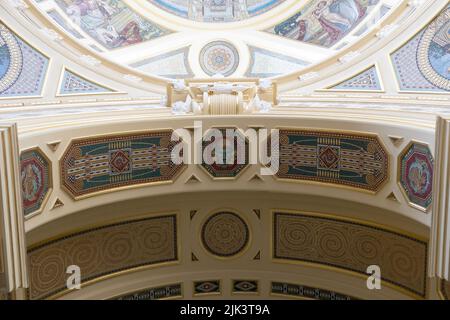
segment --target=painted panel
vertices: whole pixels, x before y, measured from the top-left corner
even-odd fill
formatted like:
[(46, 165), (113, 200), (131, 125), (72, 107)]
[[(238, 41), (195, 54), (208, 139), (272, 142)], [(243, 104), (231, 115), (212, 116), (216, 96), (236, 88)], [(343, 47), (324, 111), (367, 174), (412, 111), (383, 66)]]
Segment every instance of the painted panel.
[(171, 141), (172, 130), (162, 131), (80, 139), (72, 142), (60, 162), (62, 185), (70, 195), (76, 198), (98, 192), (137, 185), (157, 182), (172, 181), (179, 172), (183, 169), (183, 165), (175, 165), (171, 159), (171, 152), (176, 143)]
[(15, 97), (38, 96), (41, 94), (49, 62), (49, 59), (26, 43), (0, 22), (0, 98), (5, 97)]
[(80, 267), (82, 284), (100, 277), (113, 275), (116, 273), (141, 267), (178, 261), (177, 234), (177, 222), (175, 214), (148, 218), (109, 225), (100, 227), (69, 235), (41, 245), (28, 251), (28, 257), (30, 278), (30, 287), (29, 291), (31, 299), (42, 299), (66, 290), (66, 281), (70, 275), (66, 273), (67, 268), (72, 265)]
[(104, 46), (109, 49), (124, 47), (160, 37), (171, 32), (166, 30), (154, 23), (146, 20), (133, 11), (121, 0), (57, 0), (55, 1), (71, 20), (94, 39)]
[(379, 2), (379, 0), (315, 0), (310, 2), (300, 11), (288, 19), (278, 24), (267, 31), (271, 33), (292, 39), (326, 47), (331, 47), (337, 43), (357, 26)]
[(280, 167), (277, 174), (278, 178), (295, 180), (312, 181), (323, 183), (331, 183), (374, 192), (378, 191), (389, 178), (389, 155), (377, 137), (373, 135), (319, 131), (293, 130), (280, 130), (280, 143), (279, 147), (280, 157)]
[(312, 214), (274, 212), (273, 221), (273, 258), (285, 262), (294, 261), (319, 264), (325, 267), (333, 267), (353, 271), (366, 277), (367, 266), (376, 265), (380, 267), (383, 281), (405, 289), (424, 298), (426, 291), (427, 269), (427, 243), (418, 239), (371, 225)]

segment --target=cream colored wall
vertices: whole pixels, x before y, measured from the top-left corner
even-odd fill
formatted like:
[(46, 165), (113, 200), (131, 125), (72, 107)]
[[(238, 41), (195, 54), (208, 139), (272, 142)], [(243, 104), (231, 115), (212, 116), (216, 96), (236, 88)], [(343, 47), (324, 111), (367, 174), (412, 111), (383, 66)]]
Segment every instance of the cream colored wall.
[[(393, 122), (393, 119), (385, 116), (379, 118), (373, 117), (368, 121), (365, 115), (326, 113), (320, 115), (294, 114), (287, 116), (277, 115), (197, 117), (190, 116), (178, 117), (163, 114), (156, 118), (154, 114), (146, 115), (142, 113), (137, 115), (121, 114), (113, 118), (88, 118), (57, 124), (41, 125), (34, 129), (27, 129), (27, 124), (21, 125), (24, 131), (20, 135), (20, 146), (21, 150), (37, 146), (41, 148), (53, 163), (54, 189), (43, 212), (27, 221), (25, 228), (29, 231), (54, 219), (96, 206), (108, 203), (154, 195), (185, 192), (186, 188), (198, 192), (213, 191), (258, 190), (262, 191), (273, 190), (293, 194), (320, 195), (329, 195), (333, 198), (351, 201), (392, 211), (428, 226), (431, 224), (431, 216), (409, 206), (397, 183), (397, 156), (412, 139), (427, 143), (433, 154), (434, 150), (434, 132), (431, 123), (415, 123), (404, 120)], [(188, 167), (176, 180), (173, 184), (161, 184), (124, 189), (120, 191), (106, 193), (76, 201), (60, 188), (59, 160), (72, 139), (102, 135), (162, 129), (170, 128), (175, 129), (194, 126), (194, 120), (202, 120), (204, 129), (214, 126), (236, 126), (244, 130), (252, 126), (263, 126), (270, 129), (279, 127), (323, 129), (345, 131), (367, 132), (377, 134), (390, 155), (390, 166), (389, 181), (376, 195), (355, 189), (323, 184), (286, 182), (281, 182), (271, 176), (263, 177), (264, 183), (259, 184), (249, 180), (261, 169), (259, 165), (250, 166), (235, 181), (215, 181), (199, 166), (193, 165)], [(202, 182), (187, 186), (186, 181), (195, 174)], [(395, 146), (389, 136), (404, 138), (400, 146)], [(63, 201), (64, 207), (51, 210), (57, 198)], [(60, 141), (57, 151), (53, 152), (47, 144)], [(386, 198), (392, 191), (397, 198), (398, 203)]]
[[(69, 299), (105, 299), (137, 290), (180, 282), (184, 282), (184, 298), (192, 298), (192, 281), (220, 279), (223, 286), (222, 295), (215, 298), (240, 298), (230, 295), (230, 284), (233, 279), (259, 280), (261, 289), (260, 294), (248, 298), (269, 298), (269, 281), (280, 281), (331, 290), (365, 299), (409, 299), (409, 295), (383, 284), (381, 291), (367, 290), (366, 277), (343, 271), (303, 264), (293, 264), (273, 263), (271, 256), (271, 227), (272, 211), (278, 209), (300, 211), (311, 211), (332, 213), (339, 217), (351, 217), (400, 228), (424, 236), (428, 233), (428, 228), (418, 223), (385, 210), (323, 196), (294, 195), (273, 191), (225, 191), (197, 192), (188, 187), (181, 193), (164, 196), (147, 197), (99, 206), (59, 219), (27, 233), (29, 245), (51, 237), (91, 226), (104, 224), (119, 220), (125, 220), (135, 217), (157, 215), (161, 213), (177, 213), (180, 249), (180, 264), (151, 268), (123, 275), (85, 286), (79, 291), (74, 291), (63, 297)], [(222, 209), (229, 209), (240, 213), (247, 221), (250, 227), (251, 237), (250, 246), (243, 254), (231, 259), (218, 259), (208, 253), (203, 247), (200, 240), (200, 227), (208, 215)], [(191, 261), (191, 251), (195, 254), (199, 261), (195, 262)], [(198, 210), (194, 217), (190, 221), (190, 210)], [(261, 220), (252, 210), (261, 209)], [(253, 260), (259, 250), (261, 254), (261, 260)]]

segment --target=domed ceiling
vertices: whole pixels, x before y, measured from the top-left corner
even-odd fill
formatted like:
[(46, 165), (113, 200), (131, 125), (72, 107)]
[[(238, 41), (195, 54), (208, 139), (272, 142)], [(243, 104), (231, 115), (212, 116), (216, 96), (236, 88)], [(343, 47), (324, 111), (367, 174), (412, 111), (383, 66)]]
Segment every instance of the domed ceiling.
[(259, 15), (269, 10), (286, 0), (204, 0), (147, 0), (151, 3), (169, 12), (184, 18), (195, 21), (210, 22), (228, 22), (245, 20), (251, 17)]
[(62, 31), (86, 47), (117, 63), (129, 66), (147, 74), (167, 78), (202, 78), (222, 76), (227, 77), (273, 77), (297, 71), (307, 66), (321, 62), (355, 42), (378, 25), (400, 1), (396, 0), (186, 0), (34, 0), (37, 7)]

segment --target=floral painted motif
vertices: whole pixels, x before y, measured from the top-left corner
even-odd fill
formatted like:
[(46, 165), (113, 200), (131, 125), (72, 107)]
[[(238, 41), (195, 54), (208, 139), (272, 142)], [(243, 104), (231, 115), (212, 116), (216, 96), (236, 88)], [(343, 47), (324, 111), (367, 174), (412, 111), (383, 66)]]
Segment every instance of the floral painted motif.
[(40, 151), (36, 149), (24, 152), (21, 156), (21, 183), (23, 207), (24, 215), (26, 216), (39, 210), (42, 206), (45, 200), (51, 186), (50, 172), (51, 170), (50, 163)]
[(427, 210), (431, 204), (432, 200), (433, 165), (433, 158), (427, 146), (417, 143), (411, 143), (402, 155), (401, 158), (400, 168), (401, 172), (400, 177), (400, 183), (406, 194), (410, 202), (414, 205), (424, 210)]

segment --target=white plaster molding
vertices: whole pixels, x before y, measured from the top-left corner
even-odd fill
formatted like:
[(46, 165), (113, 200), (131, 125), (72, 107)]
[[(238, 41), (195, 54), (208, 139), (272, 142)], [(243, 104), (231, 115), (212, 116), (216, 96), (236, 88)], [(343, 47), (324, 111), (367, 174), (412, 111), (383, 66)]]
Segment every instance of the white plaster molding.
[(430, 238), (429, 273), (429, 277), (437, 277), (449, 280), (450, 266), (450, 214), (449, 210), (450, 206), (450, 155), (449, 151), (450, 139), (450, 118), (445, 119), (438, 116), (436, 126), (436, 141), (435, 166), (433, 176), (433, 191), (432, 220)]
[(394, 31), (398, 28), (398, 25), (394, 24), (388, 24), (381, 28), (376, 34), (377, 37), (380, 38), (384, 38), (391, 34)]
[(63, 40), (63, 38), (59, 33), (52, 29), (46, 28), (42, 28), (41, 31), (45, 36), (53, 41), (59, 41)]
[(305, 81), (313, 79), (318, 77), (320, 73), (312, 71), (314, 72), (310, 72), (300, 75), (299, 78), (300, 81)]
[(137, 76), (129, 74), (127, 74), (123, 76), (123, 80), (124, 79), (131, 82), (136, 83), (142, 82), (143, 79)]
[(5, 276), (6, 288), (9, 293), (13, 293), (19, 299), (26, 297), (16, 295), (28, 287), (27, 269), (26, 260), (27, 262), (23, 211), (20, 185), (19, 150), (16, 124), (0, 125), (0, 157), (2, 160), (0, 163), (0, 213), (1, 239), (4, 243), (2, 245), (3, 257)]
[(88, 55), (81, 55), (80, 58), (81, 61), (88, 64), (92, 66), (97, 66), (101, 64), (101, 61), (97, 59), (92, 56)]
[(408, 5), (413, 7), (416, 8), (420, 7), (425, 1), (426, 0), (412, 0), (408, 2)]
[(340, 63), (345, 63), (349, 62), (353, 60), (357, 57), (360, 56), (360, 52), (356, 51), (351, 51), (342, 56), (338, 59)]

